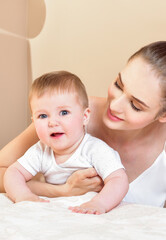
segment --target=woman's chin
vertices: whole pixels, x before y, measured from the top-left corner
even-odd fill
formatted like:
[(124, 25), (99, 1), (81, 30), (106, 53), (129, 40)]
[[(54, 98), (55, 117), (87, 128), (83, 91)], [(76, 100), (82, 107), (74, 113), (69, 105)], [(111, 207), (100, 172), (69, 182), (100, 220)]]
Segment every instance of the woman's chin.
[(122, 124), (124, 124), (124, 121), (117, 120), (116, 118), (110, 117), (112, 118), (108, 117), (107, 111), (103, 116), (103, 122), (105, 126), (106, 127), (111, 130), (111, 129), (114, 130), (123, 130), (123, 128)]

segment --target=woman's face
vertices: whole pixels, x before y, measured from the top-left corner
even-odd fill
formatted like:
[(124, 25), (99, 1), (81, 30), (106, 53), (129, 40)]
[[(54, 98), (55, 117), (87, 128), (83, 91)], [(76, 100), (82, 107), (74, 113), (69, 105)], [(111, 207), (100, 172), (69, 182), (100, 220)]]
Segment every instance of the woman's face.
[(111, 84), (108, 90), (107, 108), (106, 108), (103, 120), (106, 126), (111, 129), (125, 130), (140, 129), (145, 127), (156, 120), (155, 118), (157, 114), (161, 108), (160, 101), (161, 103), (161, 89), (159, 84), (159, 80), (155, 74), (151, 67), (142, 57), (136, 57), (130, 61), (118, 76)]

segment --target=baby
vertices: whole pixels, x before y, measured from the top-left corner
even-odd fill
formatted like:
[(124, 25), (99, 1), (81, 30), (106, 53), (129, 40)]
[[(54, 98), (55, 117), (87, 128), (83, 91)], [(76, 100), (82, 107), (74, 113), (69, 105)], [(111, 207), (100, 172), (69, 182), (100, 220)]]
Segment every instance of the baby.
[(90, 115), (90, 110), (88, 106), (88, 97), (84, 86), (80, 79), (74, 74), (64, 71), (47, 73), (35, 80), (32, 85), (29, 96), (29, 101), (32, 114), (32, 119), (34, 123), (36, 131), (40, 141), (28, 149), (26, 153), (7, 169), (4, 178), (4, 183), (7, 194), (14, 202), (27, 201), (40, 201), (44, 202), (48, 201), (38, 196), (31, 192), (26, 183), (28, 181), (39, 172), (42, 172), (47, 182), (53, 184), (64, 184), (69, 176), (74, 172), (80, 169), (94, 167), (99, 175), (104, 181), (104, 188), (90, 200), (80, 206), (70, 207), (73, 212), (96, 214), (101, 214), (109, 211), (120, 203), (128, 191), (128, 180), (118, 153), (111, 148), (104, 142), (86, 133), (85, 128), (88, 123)]

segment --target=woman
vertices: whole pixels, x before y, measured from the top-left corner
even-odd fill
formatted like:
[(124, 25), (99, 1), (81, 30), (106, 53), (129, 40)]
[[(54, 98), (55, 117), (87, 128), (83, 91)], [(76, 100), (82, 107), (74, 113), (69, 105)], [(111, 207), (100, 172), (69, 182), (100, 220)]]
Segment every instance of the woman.
[[(130, 184), (129, 191), (124, 200), (128, 202), (139, 203), (160, 206), (164, 206), (166, 198), (166, 155), (165, 151), (166, 131), (166, 41), (153, 43), (144, 47), (137, 52), (130, 58), (125, 67), (111, 84), (108, 90), (108, 96), (107, 100), (103, 98), (90, 98), (91, 118), (88, 128), (88, 132), (104, 141), (120, 153), (122, 162), (126, 169)], [(102, 186), (101, 180), (96, 175), (95, 169), (87, 169), (75, 173), (69, 178), (66, 184), (59, 186), (52, 185), (42, 182), (34, 181), (28, 182), (29, 186), (36, 194), (51, 197), (77, 195), (82, 194), (88, 191), (99, 191)], [(0, 172), (1, 182), (0, 191), (4, 191), (2, 179), (6, 168), (25, 152), (28, 148), (38, 140), (32, 123), (23, 133), (1, 150), (0, 155), (0, 164), (1, 168)]]

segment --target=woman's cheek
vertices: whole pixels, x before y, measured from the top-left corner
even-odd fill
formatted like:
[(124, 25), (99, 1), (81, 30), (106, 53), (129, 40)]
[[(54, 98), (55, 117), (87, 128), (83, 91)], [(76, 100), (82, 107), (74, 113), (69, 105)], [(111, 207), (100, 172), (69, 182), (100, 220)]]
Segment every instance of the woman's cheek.
[(113, 98), (113, 89), (112, 84), (111, 84), (108, 89), (108, 98)]
[(120, 96), (122, 92), (118, 89), (115, 87), (114, 83), (112, 83), (108, 89), (108, 99), (111, 100), (112, 100), (119, 97)]
[(152, 122), (151, 119), (147, 118), (141, 114), (139, 115), (137, 114), (136, 116), (130, 117), (127, 119), (129, 124), (131, 125), (129, 126), (133, 129), (140, 129), (147, 126), (148, 125)]

